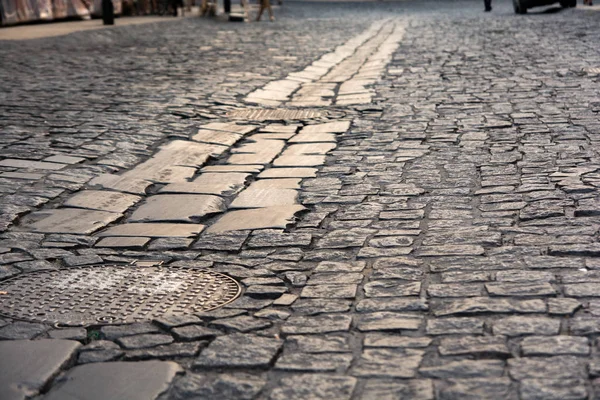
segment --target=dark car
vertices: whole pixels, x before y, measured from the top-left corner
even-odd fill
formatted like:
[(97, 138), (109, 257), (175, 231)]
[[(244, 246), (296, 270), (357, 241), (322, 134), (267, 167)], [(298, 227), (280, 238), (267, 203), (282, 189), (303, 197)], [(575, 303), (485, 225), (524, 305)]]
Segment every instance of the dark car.
[(550, 5), (555, 3), (559, 3), (563, 8), (576, 7), (577, 0), (559, 0), (561, 1), (553, 0), (513, 0), (513, 4), (515, 13), (520, 14), (525, 14), (529, 8)]

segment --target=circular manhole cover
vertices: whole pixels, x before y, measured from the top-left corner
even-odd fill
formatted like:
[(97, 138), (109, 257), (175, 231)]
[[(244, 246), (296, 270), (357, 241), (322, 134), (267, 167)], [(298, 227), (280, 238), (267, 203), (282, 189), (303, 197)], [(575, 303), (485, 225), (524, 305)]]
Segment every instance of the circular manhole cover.
[(35, 272), (21, 275), (0, 283), (0, 314), (16, 319), (49, 323), (67, 326), (80, 326), (110, 324), (119, 324), (150, 320), (161, 317), (187, 315), (211, 310), (227, 304), (236, 299), (241, 291), (241, 287), (234, 279), (222, 274), (202, 269), (177, 267), (94, 266), (87, 267)]

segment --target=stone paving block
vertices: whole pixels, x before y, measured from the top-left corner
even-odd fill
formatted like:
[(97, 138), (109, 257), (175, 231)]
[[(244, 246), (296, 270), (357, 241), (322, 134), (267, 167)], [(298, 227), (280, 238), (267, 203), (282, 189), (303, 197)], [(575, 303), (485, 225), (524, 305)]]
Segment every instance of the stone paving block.
[(115, 226), (99, 233), (98, 236), (130, 236), (137, 237), (141, 236), (152, 237), (190, 237), (195, 236), (204, 230), (205, 225), (195, 224), (159, 223), (130, 223)]
[(357, 286), (356, 284), (320, 284), (322, 285), (310, 286), (304, 287), (301, 293), (301, 298), (332, 298), (330, 299), (339, 298), (348, 298), (352, 299), (356, 296)]
[(230, 205), (230, 208), (259, 208), (285, 206), (297, 204), (297, 191), (293, 189), (265, 188), (256, 187), (254, 184), (240, 193)]
[(311, 354), (299, 353), (286, 353), (278, 359), (275, 365), (275, 370), (306, 372), (344, 372), (349, 368), (353, 358), (352, 354), (328, 353)]
[(516, 336), (527, 335), (558, 335), (560, 328), (560, 320), (546, 317), (522, 316), (512, 316), (496, 320), (493, 325), (493, 333), (496, 335)]
[(7, 400), (22, 400), (38, 394), (46, 385), (74, 356), (77, 350), (81, 346), (77, 341), (63, 340), (53, 340), (43, 339), (34, 341), (20, 340), (0, 342), (0, 381), (0, 398)]
[(160, 222), (165, 221), (190, 222), (208, 215), (222, 212), (226, 209), (224, 200), (219, 197), (210, 195), (198, 195), (179, 194), (175, 195), (158, 195), (150, 197), (132, 214), (129, 220), (133, 222)]
[(106, 189), (110, 189), (126, 193), (145, 195), (147, 188), (152, 185), (152, 182), (141, 178), (133, 178), (129, 176), (123, 176), (108, 174), (102, 174), (90, 181), (88, 185), (99, 186)]
[(506, 377), (486, 377), (484, 378), (452, 379), (445, 381), (438, 381), (435, 386), (439, 393), (439, 398), (445, 400), (455, 399), (459, 398), (462, 399), (477, 400), (481, 399), (489, 400), (514, 398), (510, 379)]
[(185, 400), (193, 398), (199, 398), (215, 400), (229, 400), (233, 399), (246, 400), (252, 400), (258, 395), (266, 383), (266, 379), (262, 376), (258, 376), (251, 374), (239, 372), (235, 373), (222, 373), (215, 376), (207, 376), (204, 374), (186, 373), (184, 377), (176, 382), (171, 392), (174, 400)]
[(32, 339), (44, 333), (49, 330), (49, 327), (43, 324), (30, 322), (21, 321), (17, 321), (12, 323), (3, 325), (0, 329), (0, 339), (7, 340)]
[(395, 380), (373, 379), (368, 379), (362, 393), (360, 399), (364, 400), (377, 399), (403, 399), (426, 400), (431, 400), (435, 399), (432, 381), (425, 379), (417, 379), (406, 382)]
[(330, 122), (321, 124), (309, 125), (302, 128), (301, 132), (308, 133), (342, 133), (347, 131), (350, 127), (351, 121), (337, 121), (335, 122)]
[(79, 192), (66, 200), (63, 205), (67, 206), (87, 209), (113, 212), (118, 213), (124, 213), (130, 207), (140, 200), (139, 196), (123, 193), (105, 191), (89, 190)]
[(315, 374), (304, 374), (299, 376), (287, 377), (283, 377), (269, 395), (269, 400), (301, 400), (305, 399), (324, 400), (334, 399), (345, 400), (350, 400), (357, 382), (355, 378), (350, 377)]
[(206, 129), (199, 129), (196, 134), (191, 137), (192, 140), (199, 142), (229, 146), (233, 145), (242, 138), (242, 135), (230, 132), (219, 131)]
[(387, 280), (383, 281), (374, 281), (364, 284), (365, 297), (386, 297), (409, 296), (417, 296), (420, 294), (421, 286), (421, 282), (401, 283), (395, 280)]
[(27, 169), (38, 170), (59, 170), (65, 167), (67, 165), (65, 164), (49, 162), (44, 162), (31, 160), (13, 159), (5, 159), (0, 162), (0, 167), (7, 167)]
[(304, 207), (300, 205), (290, 205), (288, 206), (269, 207), (247, 210), (231, 211), (227, 213), (208, 229), (206, 233), (221, 233), (229, 231), (234, 231), (256, 229), (285, 228), (289, 223), (293, 222), (295, 213), (304, 210)]
[(547, 379), (551, 376), (551, 379), (570, 379), (585, 378), (586, 374), (586, 363), (584, 359), (573, 356), (555, 356), (551, 357), (536, 357), (516, 358), (508, 360), (509, 374), (514, 380), (533, 379)]
[(424, 355), (424, 351), (412, 349), (364, 349), (358, 361), (351, 369), (350, 375), (363, 378), (414, 378)]
[(283, 341), (275, 338), (240, 334), (233, 334), (225, 336), (221, 336), (215, 339), (200, 355), (194, 362), (193, 368), (206, 368), (210, 369), (217, 368), (266, 368), (270, 366), (283, 345)]
[(588, 399), (588, 391), (584, 379), (525, 379), (519, 383), (521, 399), (526, 400), (553, 400), (576, 399)]
[(487, 337), (467, 336), (465, 337), (458, 337), (442, 338), (440, 342), (439, 349), (440, 354), (444, 356), (453, 355), (494, 355), (503, 357), (507, 357), (511, 354), (507, 346), (506, 340), (503, 336), (497, 337)]
[(74, 209), (64, 208), (38, 212), (31, 215), (36, 218), (42, 218), (26, 226), (34, 232), (49, 233), (86, 234), (92, 233), (121, 218), (121, 214), (104, 211)]
[(144, 362), (117, 362), (90, 364), (77, 367), (69, 371), (64, 381), (54, 386), (45, 398), (51, 400), (63, 400), (71, 398), (84, 398), (88, 399), (117, 400), (127, 399), (134, 400), (144, 400), (155, 399), (168, 389), (170, 383), (178, 373), (182, 372), (182, 368), (174, 362), (154, 361), (146, 361)]
[(389, 312), (374, 312), (362, 314), (358, 319), (357, 324), (358, 329), (363, 332), (372, 331), (406, 330), (418, 330), (424, 320), (419, 316)]
[(590, 354), (590, 346), (588, 338), (584, 337), (568, 336), (531, 336), (529, 337), (525, 337), (521, 342), (521, 351), (524, 356), (565, 355), (577, 355), (584, 356)]
[(316, 176), (317, 168), (305, 168), (299, 167), (297, 168), (270, 168), (260, 173), (258, 176), (259, 179), (278, 178), (312, 178)]
[(316, 334), (321, 333), (344, 332), (349, 331), (352, 320), (350, 316), (345, 315), (327, 314), (312, 316), (307, 317), (303, 316), (291, 316), (282, 327), (282, 333), (289, 334)]
[(232, 195), (241, 189), (242, 185), (233, 185), (228, 183), (224, 183), (208, 185), (203, 183), (191, 182), (183, 182), (181, 183), (172, 183), (165, 186), (159, 190), (159, 194), (199, 194), (223, 196), (226, 195)]
[(130, 248), (139, 249), (144, 247), (150, 240), (150, 238), (140, 237), (105, 237), (96, 243), (94, 247), (119, 248)]
[(273, 161), (273, 167), (310, 167), (319, 166), (325, 164), (326, 157), (322, 155), (288, 155), (284, 153), (278, 157)]
[(419, 368), (419, 372), (425, 377), (441, 379), (447, 379), (451, 378), (455, 379), (466, 378), (489, 377), (502, 377), (505, 367), (505, 362), (501, 360), (461, 360), (443, 363), (433, 366)]

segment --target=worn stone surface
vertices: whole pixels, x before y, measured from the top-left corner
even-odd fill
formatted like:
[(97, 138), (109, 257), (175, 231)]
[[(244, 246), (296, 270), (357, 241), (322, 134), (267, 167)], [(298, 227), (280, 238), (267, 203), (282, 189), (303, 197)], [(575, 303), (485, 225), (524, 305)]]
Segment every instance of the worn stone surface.
[(0, 342), (0, 357), (2, 361), (0, 365), (0, 398), (8, 400), (24, 399), (37, 394), (60, 370), (73, 357), (80, 346), (78, 342), (66, 340), (40, 340), (34, 341), (22, 340)]
[(201, 354), (194, 362), (194, 368), (238, 368), (242, 367), (251, 368), (268, 368), (274, 360), (276, 355), (282, 346), (284, 341), (274, 338), (237, 334), (232, 335), (222, 336), (214, 340)]
[[(598, 216), (600, 177), (597, 75), (600, 13), (583, 6), (514, 18), (511, 2), (494, 2), (494, 11), (484, 14), (480, 3), (461, 1), (411, 1), (398, 4), (370, 2), (287, 4), (274, 8), (276, 23), (233, 25), (196, 17), (17, 42), (3, 41), (0, 54), (0, 280), (47, 269), (152, 260), (179, 267), (211, 269), (229, 275), (243, 284), (243, 296), (225, 307), (195, 315), (168, 308), (170, 297), (161, 298), (156, 307), (166, 307), (164, 318), (120, 326), (58, 329), (41, 324), (0, 318), (0, 337), (6, 341), (62, 337), (88, 344), (57, 372), (66, 378), (82, 364), (107, 369), (116, 361), (175, 360), (187, 375), (150, 381), (165, 382), (162, 398), (359, 399), (573, 399), (597, 397), (600, 376), (596, 340), (600, 330)], [(149, 204), (171, 196), (186, 200), (165, 202), (150, 213), (162, 223), (130, 223), (127, 219)], [(214, 196), (215, 213), (198, 212), (197, 196)], [(44, 394), (68, 387), (61, 378), (48, 380)], [(0, 313), (14, 296), (0, 289)], [(57, 25), (28, 26), (26, 30), (61, 28)], [(78, 299), (69, 299), (64, 307), (75, 307)], [(264, 207), (282, 202), (285, 208)]]
[(155, 399), (168, 388), (175, 375), (181, 371), (181, 367), (173, 362), (147, 361), (134, 363), (130, 362), (121, 362), (90, 364), (77, 367), (70, 371), (64, 382), (59, 384), (49, 392), (46, 398), (57, 400), (72, 397), (76, 398), (84, 396), (91, 399), (115, 400), (120, 399)]

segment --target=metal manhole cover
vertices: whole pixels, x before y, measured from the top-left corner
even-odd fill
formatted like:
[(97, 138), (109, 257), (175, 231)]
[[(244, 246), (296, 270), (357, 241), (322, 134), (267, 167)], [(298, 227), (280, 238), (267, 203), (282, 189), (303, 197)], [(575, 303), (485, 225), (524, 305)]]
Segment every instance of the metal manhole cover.
[(241, 287), (234, 279), (222, 274), (202, 269), (173, 267), (91, 266), (87, 267), (35, 272), (18, 276), (0, 283), (0, 314), (16, 319), (49, 323), (67, 326), (84, 326), (102, 324), (118, 324), (152, 320), (160, 317), (186, 315), (211, 310), (227, 304), (236, 299), (241, 292)]
[(271, 120), (275, 121), (284, 120), (302, 120), (322, 117), (324, 114), (321, 110), (300, 109), (296, 110), (290, 109), (267, 109), (251, 108), (247, 109), (233, 110), (226, 115), (231, 118), (236, 118), (249, 120), (266, 121)]

